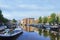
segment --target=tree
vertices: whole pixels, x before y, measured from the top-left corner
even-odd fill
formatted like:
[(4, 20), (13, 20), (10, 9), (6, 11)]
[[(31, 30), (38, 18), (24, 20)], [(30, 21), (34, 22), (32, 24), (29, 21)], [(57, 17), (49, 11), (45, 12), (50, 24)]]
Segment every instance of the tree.
[(8, 22), (8, 19), (4, 18), (2, 14), (2, 11), (0, 9), (0, 20), (4, 23)]
[(16, 22), (18, 22), (14, 19), (11, 21)]
[(43, 21), (44, 24), (47, 23), (48, 19), (49, 18), (45, 17), (44, 16)]
[(3, 20), (3, 17), (1, 9), (0, 12), (0, 20)]
[(39, 23), (42, 23), (42, 17), (39, 17)]
[(48, 21), (51, 26), (52, 20), (50, 17)]
[(9, 21), (8, 20), (7, 18), (3, 18), (3, 22), (5, 23)]
[(53, 13), (52, 12), (51, 17), (55, 18), (57, 16), (55, 15), (57, 14)]
[(59, 24), (59, 17), (57, 15), (56, 19), (56, 23)]
[(60, 16), (59, 18), (59, 24), (60, 22)]
[(57, 14), (53, 13), (51, 15), (51, 21), (53, 24), (54, 26), (56, 19), (56, 15)]

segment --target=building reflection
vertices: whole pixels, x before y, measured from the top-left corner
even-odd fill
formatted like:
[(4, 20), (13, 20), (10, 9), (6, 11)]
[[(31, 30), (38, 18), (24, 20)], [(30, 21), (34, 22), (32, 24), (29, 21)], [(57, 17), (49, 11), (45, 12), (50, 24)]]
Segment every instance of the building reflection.
[(34, 27), (30, 26), (23, 26), (23, 29), (26, 31), (31, 32), (35, 32), (40, 34), (38, 35), (45, 37), (49, 37), (50, 39), (51, 40), (60, 40), (60, 36), (58, 32), (56, 33), (52, 33), (51, 31), (44, 29)]
[(31, 26), (23, 26), (23, 30), (29, 32), (33, 32), (35, 28)]

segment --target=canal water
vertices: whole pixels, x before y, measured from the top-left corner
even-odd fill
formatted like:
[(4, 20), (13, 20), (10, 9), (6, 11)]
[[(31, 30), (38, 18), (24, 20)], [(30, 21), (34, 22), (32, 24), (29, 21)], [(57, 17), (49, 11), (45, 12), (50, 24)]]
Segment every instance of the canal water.
[[(38, 28), (32, 27), (34, 28), (29, 28), (29, 30), (27, 30), (28, 28), (27, 29), (23, 31), (23, 33), (16, 38), (10, 40), (59, 40), (60, 40), (59, 32), (56, 33), (56, 32), (51, 33), (53, 32), (45, 29)], [(7, 39), (3, 39), (6, 40), (7, 40)], [(0, 38), (0, 40), (1, 40), (1, 39)], [(9, 40), (11, 39), (8, 39)]]
[(36, 28), (36, 29), (33, 30), (35, 31), (24, 31), (22, 35), (21, 35), (15, 40), (60, 40), (60, 37), (58, 33), (53, 33), (50, 31), (49, 30)]

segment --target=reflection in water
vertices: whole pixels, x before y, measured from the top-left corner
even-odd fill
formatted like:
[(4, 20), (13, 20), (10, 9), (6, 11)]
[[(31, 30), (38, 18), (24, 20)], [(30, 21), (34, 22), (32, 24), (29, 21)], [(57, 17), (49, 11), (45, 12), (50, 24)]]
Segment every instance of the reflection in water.
[(22, 26), (24, 31), (31, 32), (33, 32), (35, 27), (29, 26)]
[(56, 40), (56, 35), (55, 35), (52, 33), (50, 33), (50, 39), (52, 40)]
[[(7, 38), (9, 39), (8, 40), (60, 40), (60, 37), (58, 33), (52, 33), (51, 31), (44, 29), (34, 27), (30, 26), (22, 26), (22, 27), (24, 30), (22, 35), (19, 35), (12, 39)], [(4, 39), (6, 40), (8, 39)], [(1, 39), (0, 38), (0, 40), (1, 40)]]
[(42, 29), (39, 29), (39, 34), (42, 35)]
[(18, 40), (16, 39), (22, 35), (22, 33), (21, 33), (17, 35), (12, 37), (0, 37), (0, 40)]
[(25, 31), (32, 32), (30, 31), (38, 32), (41, 37), (42, 35), (44, 39), (44, 37), (47, 38), (47, 37), (51, 39), (49, 40), (60, 40), (60, 35), (59, 37), (58, 33), (52, 33), (51, 31), (44, 29), (34, 27), (30, 26), (29, 27), (27, 26), (23, 26)]
[(43, 35), (44, 37), (48, 37), (49, 34), (47, 30), (43, 30)]
[[(42, 33), (43, 33), (44, 38), (45, 37), (48, 37), (49, 35), (50, 40), (60, 40), (60, 37), (57, 32), (56, 35), (53, 33), (50, 32), (52, 31), (46, 31), (48, 30), (39, 29), (39, 33), (41, 37)], [(43, 30), (44, 31), (43, 32), (41, 31)]]

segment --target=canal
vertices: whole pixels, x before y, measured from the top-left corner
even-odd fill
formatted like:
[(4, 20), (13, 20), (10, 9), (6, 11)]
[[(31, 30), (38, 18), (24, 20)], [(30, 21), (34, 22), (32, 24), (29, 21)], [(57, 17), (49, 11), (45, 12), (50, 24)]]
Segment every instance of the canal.
[(28, 30), (24, 31), (22, 35), (21, 35), (15, 40), (60, 40), (60, 35), (59, 37), (58, 32), (51, 33), (53, 32), (50, 31), (45, 29), (35, 28), (32, 29), (31, 27), (32, 30), (30, 32), (30, 27), (28, 32)]
[[(24, 30), (22, 34), (17, 36), (17, 37), (13, 39), (8, 39), (10, 38), (7, 39), (3, 39), (6, 40), (60, 40), (60, 37), (59, 32), (53, 32), (46, 29), (43, 29), (30, 26), (32, 27), (29, 27), (23, 26), (23, 30)], [(0, 38), (0, 40), (1, 40), (1, 39)]]

